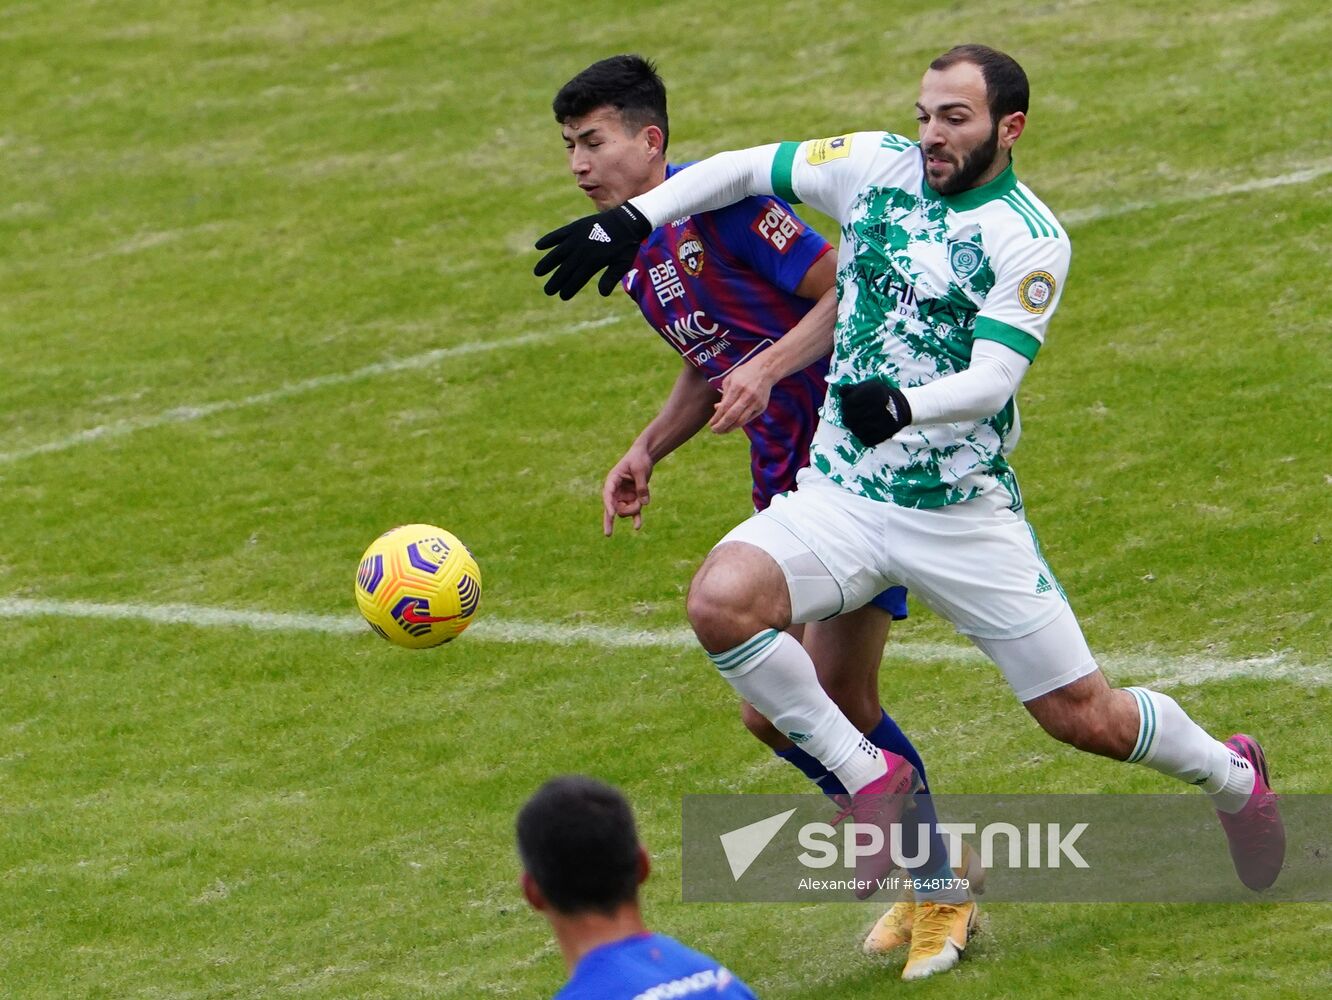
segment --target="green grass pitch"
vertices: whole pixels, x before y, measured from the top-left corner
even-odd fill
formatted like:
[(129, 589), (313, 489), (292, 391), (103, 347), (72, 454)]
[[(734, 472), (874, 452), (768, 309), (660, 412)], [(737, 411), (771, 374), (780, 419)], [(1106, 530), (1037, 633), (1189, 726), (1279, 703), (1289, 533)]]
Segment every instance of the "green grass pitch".
[[(355, 560), (375, 534), (399, 522), (437, 521), (470, 543), (485, 575), (482, 621), (669, 631), (683, 625), (683, 586), (712, 543), (747, 512), (744, 439), (702, 437), (658, 469), (643, 532), (600, 537), (600, 479), (667, 391), (677, 364), (622, 298), (548, 302), (530, 273), (534, 237), (587, 208), (569, 180), (549, 98), (588, 61), (625, 50), (655, 56), (672, 91), (672, 154), (680, 160), (761, 142), (884, 127), (911, 133), (916, 82), (929, 58), (956, 42), (982, 40), (1015, 53), (1033, 80), (1031, 124), (1017, 151), (1020, 174), (1068, 224), (1075, 256), (1064, 302), (1022, 394), (1025, 435), (1015, 458), (1030, 515), (1094, 646), (1119, 680), (1159, 680), (1215, 733), (1247, 728), (1265, 740), (1280, 791), (1329, 792), (1332, 503), (1327, 288), (1332, 241), (1331, 22), (1316, 0), (887, 4), (492, 3), (17, 0), (0, 5), (0, 317), (6, 347), (0, 409), (0, 679), (0, 996), (17, 998), (544, 997), (563, 981), (559, 954), (518, 893), (510, 824), (519, 802), (550, 774), (586, 770), (627, 789), (657, 869), (644, 894), (649, 923), (723, 959), (767, 998), (1304, 996), (1328, 993), (1332, 914), (1327, 905), (997, 906), (957, 972), (915, 985), (857, 952), (872, 906), (684, 906), (679, 899), (679, 797), (695, 791), (803, 791), (802, 781), (742, 732), (731, 693), (696, 650), (466, 637), (441, 651), (401, 652), (370, 634), (265, 631), (21, 612), (14, 599), (349, 616)], [(993, 671), (951, 654), (897, 656), (889, 644), (883, 698), (922, 750), (939, 791), (1167, 792), (1164, 778), (1062, 749), (1038, 732)], [(959, 640), (919, 607), (893, 638), (904, 649)]]

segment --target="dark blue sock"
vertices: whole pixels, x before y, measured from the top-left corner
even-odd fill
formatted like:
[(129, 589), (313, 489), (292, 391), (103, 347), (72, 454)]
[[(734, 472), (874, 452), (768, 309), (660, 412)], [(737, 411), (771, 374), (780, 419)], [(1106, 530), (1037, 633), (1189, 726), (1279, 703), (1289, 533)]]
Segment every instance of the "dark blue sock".
[(905, 858), (916, 858), (921, 849), (921, 826), (925, 827), (928, 853), (921, 863), (909, 869), (909, 873), (916, 878), (951, 877), (951, 871), (948, 866), (947, 848), (937, 828), (937, 815), (930, 795), (922, 791), (914, 795), (914, 807), (903, 816), (902, 829), (902, 850)]
[(922, 783), (922, 791), (928, 791), (928, 787), (924, 765), (915, 747), (885, 710), (880, 721), (867, 735), (872, 743), (882, 749), (899, 755), (907, 759), (915, 768)]
[[(926, 781), (924, 764), (915, 747), (885, 710), (879, 722), (867, 735), (875, 746), (906, 758), (920, 775), (922, 786), (915, 799), (915, 808), (904, 817), (902, 844), (903, 853), (908, 857), (915, 857), (920, 848), (920, 825), (927, 827), (928, 854), (923, 863), (910, 869), (915, 877), (932, 877), (947, 868), (947, 849), (936, 827), (937, 819)], [(773, 752), (779, 757), (797, 767), (827, 795), (847, 794), (839, 780), (814, 757), (797, 746)]]
[(904, 818), (902, 847), (906, 857), (915, 857), (919, 849), (919, 828), (922, 824), (928, 828), (929, 856), (921, 865), (912, 868), (912, 874), (922, 878), (934, 875), (942, 868), (947, 868), (947, 849), (936, 828), (937, 818), (929, 792), (924, 764), (913, 744), (885, 710), (882, 719), (867, 736), (876, 746), (904, 757), (913, 765), (921, 779), (922, 787), (915, 797), (915, 809)]
[[(914, 746), (884, 709), (880, 720), (867, 736), (874, 745), (906, 758), (915, 768), (922, 782), (922, 791), (929, 792), (923, 763)], [(778, 756), (795, 766), (819, 787), (827, 795), (846, 794), (846, 790), (837, 778), (824, 767), (816, 758), (799, 748), (794, 746), (788, 749), (774, 751)]]
[(817, 759), (798, 747), (794, 746), (787, 749), (773, 751), (777, 756), (796, 767), (819, 787), (825, 795), (845, 794), (845, 789), (835, 775), (828, 771)]

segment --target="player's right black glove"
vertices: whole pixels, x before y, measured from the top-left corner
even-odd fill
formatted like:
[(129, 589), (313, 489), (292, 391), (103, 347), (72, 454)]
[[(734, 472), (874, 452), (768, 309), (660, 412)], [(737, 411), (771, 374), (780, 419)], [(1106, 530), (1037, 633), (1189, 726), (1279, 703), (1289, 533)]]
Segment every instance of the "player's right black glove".
[(543, 288), (547, 295), (559, 294), (562, 300), (570, 300), (599, 270), (606, 269), (597, 286), (601, 296), (609, 296), (616, 285), (631, 268), (641, 243), (652, 231), (652, 226), (644, 215), (627, 202), (615, 208), (579, 219), (544, 235), (535, 244), (536, 249), (550, 251), (535, 265), (534, 274), (540, 276), (555, 271)]
[(864, 445), (872, 447), (890, 438), (912, 422), (911, 410), (905, 395), (883, 378), (873, 378), (860, 383), (838, 385), (836, 389), (841, 403), (842, 422)]

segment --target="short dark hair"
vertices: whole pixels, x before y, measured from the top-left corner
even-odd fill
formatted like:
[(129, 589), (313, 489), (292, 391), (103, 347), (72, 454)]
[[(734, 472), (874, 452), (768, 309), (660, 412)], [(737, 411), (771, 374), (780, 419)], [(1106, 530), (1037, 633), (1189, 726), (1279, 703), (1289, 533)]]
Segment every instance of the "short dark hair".
[(637, 897), (640, 848), (632, 812), (626, 798), (613, 787), (588, 777), (573, 775), (553, 778), (544, 784), (521, 808), (516, 823), (518, 852), (523, 865), (552, 907), (565, 915), (593, 911), (609, 914)]
[(556, 120), (562, 124), (604, 106), (614, 107), (620, 112), (626, 125), (637, 131), (648, 125), (657, 125), (663, 133), (663, 152), (669, 139), (666, 89), (652, 62), (638, 55), (617, 55), (592, 64), (567, 82), (557, 94), (552, 104)]
[(997, 124), (1000, 119), (1015, 112), (1027, 113), (1029, 101), (1029, 84), (1024, 70), (1011, 56), (987, 46), (976, 44), (957, 45), (934, 60), (929, 68), (933, 70), (944, 70), (958, 63), (972, 63), (980, 69), (986, 85), (988, 103), (992, 119)]

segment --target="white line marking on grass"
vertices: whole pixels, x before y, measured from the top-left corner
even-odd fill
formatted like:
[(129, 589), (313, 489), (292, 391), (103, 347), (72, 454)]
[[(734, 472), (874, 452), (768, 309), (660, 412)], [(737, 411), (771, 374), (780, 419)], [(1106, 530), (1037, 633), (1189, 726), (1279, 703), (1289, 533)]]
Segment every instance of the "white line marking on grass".
[(1083, 209), (1071, 209), (1060, 214), (1060, 220), (1068, 226), (1130, 214), (1135, 212), (1265, 190), (1309, 182), (1332, 172), (1332, 162), (1326, 162), (1286, 174), (1234, 183), (1154, 200), (1129, 202), (1114, 206), (1095, 206)]
[(1327, 666), (1305, 663), (1289, 653), (1278, 651), (1264, 655), (1238, 659), (1191, 655), (1173, 656), (1146, 653), (1102, 656), (1097, 659), (1112, 678), (1127, 675), (1143, 679), (1144, 683), (1166, 686), (1185, 686), (1236, 678), (1264, 680), (1290, 680), (1316, 687), (1332, 685), (1332, 673)]
[(542, 343), (620, 322), (624, 317), (615, 316), (579, 323), (559, 329), (536, 332), (499, 340), (470, 342), (367, 365), (351, 371), (318, 376), (287, 384), (272, 390), (236, 399), (182, 406), (140, 417), (133, 417), (96, 426), (44, 443), (0, 453), (0, 464), (10, 464), (40, 455), (63, 451), (91, 442), (126, 436), (143, 430), (195, 421), (212, 415), (270, 403), (326, 388), (350, 383), (386, 374), (431, 366), (441, 361), (473, 354)]
[[(58, 617), (139, 621), (162, 625), (180, 625), (205, 628), (244, 628), (266, 632), (373, 635), (360, 617), (311, 614), (278, 613), (183, 604), (152, 605), (23, 598), (0, 598), (0, 618)], [(609, 648), (624, 647), (647, 648), (687, 648), (694, 645), (692, 633), (685, 629), (666, 631), (640, 630), (612, 626), (556, 624), (482, 618), (469, 627), (465, 635), (467, 639), (505, 643), (543, 643), (561, 645), (584, 643)]]
[(21, 598), (0, 598), (0, 617), (13, 618), (63, 617), (73, 619), (103, 619), (147, 622), (152, 624), (193, 626), (205, 628), (243, 627), (259, 631), (336, 633), (358, 632), (367, 626), (353, 618), (324, 615), (301, 615), (189, 605), (150, 605)]
[[(0, 599), (0, 618), (24, 619), (50, 617), (139, 621), (159, 625), (211, 628), (243, 628), (265, 632), (372, 636), (365, 622), (354, 616), (278, 613), (183, 604), (155, 605), (9, 597)], [(1111, 677), (1130, 675), (1137, 680), (1159, 686), (1191, 685), (1234, 678), (1294, 680), (1314, 687), (1332, 684), (1332, 670), (1302, 662), (1288, 654), (1277, 652), (1263, 656), (1237, 659), (1188, 655), (1172, 656), (1148, 653), (1107, 655), (1098, 659)], [(483, 618), (468, 628), (461, 641), (510, 644), (589, 645), (612, 649), (697, 649), (692, 632), (686, 628), (659, 630), (588, 624), (583, 625)], [(988, 667), (988, 660), (972, 646), (940, 642), (889, 641), (884, 660), (890, 670), (894, 661), (914, 663), (949, 661)]]

